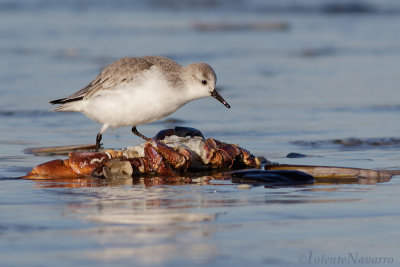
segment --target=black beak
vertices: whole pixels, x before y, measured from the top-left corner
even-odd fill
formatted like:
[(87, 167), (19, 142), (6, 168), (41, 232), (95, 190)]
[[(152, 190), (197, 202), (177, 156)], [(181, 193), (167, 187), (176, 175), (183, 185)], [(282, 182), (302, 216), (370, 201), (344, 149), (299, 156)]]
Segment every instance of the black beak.
[(212, 98), (213, 97), (223, 104), (228, 108), (230, 108), (230, 106), (223, 98), (216, 90), (215, 88), (211, 93)]

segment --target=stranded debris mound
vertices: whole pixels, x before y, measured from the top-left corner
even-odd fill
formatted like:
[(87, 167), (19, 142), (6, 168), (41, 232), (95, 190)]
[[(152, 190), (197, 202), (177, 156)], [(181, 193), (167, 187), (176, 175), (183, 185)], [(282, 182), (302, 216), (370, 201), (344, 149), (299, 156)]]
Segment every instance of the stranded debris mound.
[(104, 150), (100, 152), (77, 152), (69, 153), (69, 157), (64, 160), (58, 159), (41, 164), (37, 166), (23, 178), (32, 179), (93, 177), (104, 177), (110, 179), (123, 177), (130, 177), (141, 174), (155, 174), (168, 177), (181, 173), (200, 170), (219, 169), (231, 169), (256, 168), (261, 166), (259, 159), (255, 157), (248, 151), (235, 144), (229, 144), (210, 138), (205, 140), (201, 132), (195, 129), (178, 127), (174, 129), (163, 130), (152, 139), (138, 146), (127, 147), (126, 149), (118, 150)]
[[(234, 183), (242, 183), (255, 185), (282, 186), (317, 183), (375, 183), (389, 181), (393, 175), (400, 175), (400, 170), (377, 170), (323, 166), (291, 165), (272, 163), (261, 157), (255, 157), (250, 152), (236, 144), (231, 144), (219, 141), (212, 138), (205, 139), (200, 131), (192, 128), (182, 127), (160, 131), (153, 139), (137, 146), (133, 146), (120, 150), (113, 150), (109, 149), (98, 152), (87, 151), (83, 152), (77, 152), (80, 147), (65, 147), (75, 152), (70, 152), (67, 159), (59, 159), (50, 161), (37, 166), (25, 176), (20, 178), (40, 180), (57, 180), (93, 178), (106, 178), (110, 181), (121, 179), (139, 178), (149, 175), (158, 184), (166, 182), (171, 183), (186, 183), (196, 180), (189, 177), (199, 177), (210, 174), (210, 170), (218, 170)], [(65, 153), (62, 147), (56, 147), (53, 152), (52, 148), (33, 149), (37, 155), (60, 153)], [(237, 172), (231, 170), (250, 169), (249, 168), (264, 169), (266, 170), (248, 170)], [(220, 179), (214, 176), (206, 179)]]

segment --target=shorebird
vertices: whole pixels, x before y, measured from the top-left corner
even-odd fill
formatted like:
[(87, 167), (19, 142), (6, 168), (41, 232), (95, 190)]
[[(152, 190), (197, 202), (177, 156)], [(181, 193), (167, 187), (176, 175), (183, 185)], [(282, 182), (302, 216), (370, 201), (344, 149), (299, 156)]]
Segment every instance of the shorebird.
[(114, 128), (125, 126), (132, 126), (132, 133), (148, 141), (148, 138), (139, 132), (136, 127), (140, 125), (153, 122), (169, 115), (190, 101), (209, 96), (214, 97), (228, 108), (231, 107), (215, 89), (217, 78), (215, 73), (211, 66), (205, 63), (194, 63), (183, 67), (171, 59), (159, 56), (147, 56), (137, 58), (133, 57), (125, 57), (118, 60), (105, 67), (95, 79), (82, 89), (65, 98), (50, 101), (51, 104), (62, 104), (53, 111), (66, 112), (81, 112), (92, 120), (102, 124), (101, 128), (96, 137), (96, 151), (99, 150), (102, 135), (109, 127)]

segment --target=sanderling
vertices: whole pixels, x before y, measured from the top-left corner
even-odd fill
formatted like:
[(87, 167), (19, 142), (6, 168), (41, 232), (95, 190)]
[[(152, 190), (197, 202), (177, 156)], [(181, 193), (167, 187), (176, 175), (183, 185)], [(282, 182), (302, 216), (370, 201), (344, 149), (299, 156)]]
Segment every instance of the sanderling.
[(190, 101), (208, 96), (212, 96), (229, 108), (230, 106), (215, 89), (217, 77), (211, 66), (205, 63), (194, 63), (186, 66), (182, 66), (170, 59), (159, 56), (147, 56), (138, 58), (128, 57), (122, 58), (105, 67), (98, 76), (82, 89), (67, 97), (51, 101), (50, 104), (62, 104), (53, 110), (63, 112), (81, 112), (91, 119), (103, 125), (96, 136), (96, 150), (98, 151), (103, 134), (109, 127), (114, 128), (124, 126), (132, 126), (132, 132), (136, 135), (147, 140), (148, 139), (135, 128), (139, 125), (153, 122), (169, 115)]

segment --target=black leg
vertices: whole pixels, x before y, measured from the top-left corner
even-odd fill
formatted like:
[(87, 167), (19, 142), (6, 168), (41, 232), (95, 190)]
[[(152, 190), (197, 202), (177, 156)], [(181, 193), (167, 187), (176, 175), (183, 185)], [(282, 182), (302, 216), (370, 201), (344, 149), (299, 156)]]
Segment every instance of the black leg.
[(139, 132), (136, 128), (136, 126), (135, 126), (133, 127), (132, 128), (132, 132), (139, 137), (141, 137), (141, 138), (146, 140), (146, 141), (150, 139), (148, 138)]
[(96, 137), (96, 150), (98, 153), (100, 146), (100, 142), (102, 138), (102, 134), (98, 133)]

